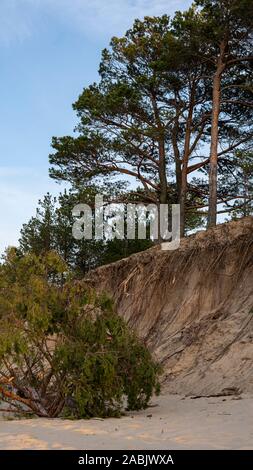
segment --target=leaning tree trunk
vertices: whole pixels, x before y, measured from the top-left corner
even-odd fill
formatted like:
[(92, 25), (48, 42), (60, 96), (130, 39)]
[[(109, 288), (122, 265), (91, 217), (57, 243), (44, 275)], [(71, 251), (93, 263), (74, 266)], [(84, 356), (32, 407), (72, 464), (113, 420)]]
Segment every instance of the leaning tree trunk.
[(180, 204), (181, 186), (182, 175), (181, 166), (181, 158), (178, 143), (180, 139), (179, 138), (179, 131), (180, 133), (179, 124), (180, 108), (177, 108), (176, 113), (174, 124), (172, 131), (172, 145), (174, 154), (175, 166), (176, 183), (177, 199), (177, 203)]
[(160, 189), (159, 199), (158, 210), (158, 243), (162, 243), (164, 241), (161, 232), (160, 210), (160, 204), (167, 204), (168, 202), (168, 189), (167, 185), (166, 164), (166, 159), (164, 141), (160, 139), (159, 146), (159, 167)]
[(181, 183), (180, 204), (180, 235), (182, 239), (185, 236), (186, 208), (187, 185), (187, 176), (188, 158), (188, 154), (185, 154), (184, 156), (182, 170)]
[(195, 99), (195, 86), (193, 86), (191, 91), (191, 95), (186, 127), (184, 150), (182, 166), (181, 182), (180, 201), (180, 235), (182, 239), (185, 235), (186, 213), (186, 208), (187, 186), (188, 168), (190, 152), (191, 137), (192, 127), (192, 123), (194, 107)]
[(221, 80), (222, 74), (225, 68), (224, 60), (226, 44), (223, 42), (220, 47), (220, 54), (218, 60), (216, 72), (215, 71), (213, 82), (212, 114), (211, 135), (210, 159), (209, 180), (209, 199), (208, 222), (208, 227), (216, 226), (217, 220), (217, 180), (218, 154), (219, 132), (219, 120), (221, 100)]

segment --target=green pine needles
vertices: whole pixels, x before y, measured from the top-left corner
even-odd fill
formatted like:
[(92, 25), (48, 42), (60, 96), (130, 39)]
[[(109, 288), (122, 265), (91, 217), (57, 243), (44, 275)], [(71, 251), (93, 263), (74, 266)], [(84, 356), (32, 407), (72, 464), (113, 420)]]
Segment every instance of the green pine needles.
[(3, 263), (0, 267), (0, 399), (8, 403), (11, 410), (24, 414), (28, 412), (40, 416), (51, 418), (61, 416), (72, 418), (80, 418), (120, 416), (125, 407), (132, 410), (146, 408), (153, 393), (159, 393), (159, 378), (160, 367), (153, 359), (145, 345), (115, 312), (111, 300), (105, 295), (99, 295), (80, 283), (70, 279), (66, 265), (56, 253), (50, 252), (43, 256), (21, 255), (14, 248), (7, 252)]

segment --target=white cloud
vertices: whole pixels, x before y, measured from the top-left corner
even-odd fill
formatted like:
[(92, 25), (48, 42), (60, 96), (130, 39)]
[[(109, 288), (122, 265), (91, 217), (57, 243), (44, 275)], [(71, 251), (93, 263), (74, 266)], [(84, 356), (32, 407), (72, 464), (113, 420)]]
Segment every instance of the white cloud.
[(192, 1), (189, 0), (94, 0), (1, 0), (0, 5), (0, 38), (1, 42), (9, 42), (13, 40), (23, 40), (33, 35), (38, 29), (44, 15), (53, 17), (57, 21), (63, 23), (69, 28), (77, 29), (84, 34), (99, 36), (122, 34), (126, 29), (130, 27), (135, 18), (141, 18), (146, 15), (160, 15), (166, 13), (172, 14), (175, 10), (187, 8)]
[[(93, 38), (109, 37), (115, 35), (124, 33), (126, 29), (130, 27), (135, 18), (141, 18), (146, 15), (160, 15), (166, 13), (172, 13), (176, 10), (187, 8), (192, 0), (51, 0), (0, 0), (0, 44), (8, 44), (13, 42), (27, 40), (40, 31), (41, 23), (46, 24), (46, 19), (50, 18), (56, 26), (60, 23), (69, 29), (76, 30), (83, 34)], [(7, 244), (12, 244), (17, 242), (20, 227), (34, 213), (38, 199), (48, 190), (52, 193), (58, 192), (53, 182), (46, 176), (42, 178), (40, 173), (26, 168), (0, 167), (0, 254)]]

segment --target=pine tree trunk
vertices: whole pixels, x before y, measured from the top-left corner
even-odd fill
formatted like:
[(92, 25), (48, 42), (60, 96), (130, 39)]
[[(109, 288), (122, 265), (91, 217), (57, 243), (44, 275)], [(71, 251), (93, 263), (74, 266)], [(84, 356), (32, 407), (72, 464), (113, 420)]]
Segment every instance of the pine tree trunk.
[(177, 203), (180, 204), (181, 186), (182, 179), (181, 162), (180, 153), (178, 145), (179, 139), (179, 114), (180, 110), (177, 110), (177, 114), (175, 119), (175, 123), (172, 130), (172, 145), (174, 154), (175, 164), (176, 183), (177, 199)]
[(184, 147), (184, 151), (182, 169), (181, 181), (180, 202), (180, 235), (182, 239), (185, 235), (185, 226), (186, 210), (185, 205), (186, 207), (187, 186), (188, 166), (190, 153), (191, 135), (192, 122), (193, 114), (195, 99), (195, 87), (192, 87), (191, 94), (190, 105), (187, 119), (186, 128), (185, 140)]
[(219, 131), (219, 121), (221, 98), (221, 77), (223, 72), (225, 68), (224, 57), (226, 45), (223, 41), (220, 47), (220, 53), (217, 64), (217, 68), (213, 80), (213, 87), (212, 110), (211, 140), (210, 155), (209, 183), (209, 199), (208, 222), (208, 228), (216, 226), (217, 220), (217, 177), (218, 155)]
[(182, 239), (185, 235), (185, 221), (186, 215), (185, 206), (186, 202), (187, 186), (187, 167), (183, 162), (182, 175), (181, 187), (180, 202), (180, 236)]
[[(159, 204), (167, 204), (168, 202), (168, 195), (167, 190), (168, 192), (167, 184), (166, 165), (165, 150), (164, 141), (161, 140), (159, 143), (159, 169), (160, 187)], [(159, 213), (158, 222), (158, 242), (161, 243), (164, 241), (161, 233), (160, 214), (160, 205), (158, 208), (158, 215)]]

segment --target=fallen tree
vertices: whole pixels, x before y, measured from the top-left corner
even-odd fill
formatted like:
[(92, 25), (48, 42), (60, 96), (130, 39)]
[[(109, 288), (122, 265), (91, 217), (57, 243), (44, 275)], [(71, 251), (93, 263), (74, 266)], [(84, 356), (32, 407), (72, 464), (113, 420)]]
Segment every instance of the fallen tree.
[(8, 403), (11, 410), (21, 413), (32, 413), (38, 416), (54, 418), (60, 415), (76, 418), (98, 416), (102, 417), (120, 415), (126, 396), (128, 409), (140, 409), (146, 407), (153, 392), (159, 392), (158, 374), (159, 368), (144, 345), (114, 311), (110, 300), (103, 294), (99, 296), (91, 289), (84, 289), (80, 284), (69, 279), (65, 263), (54, 252), (38, 257), (31, 255), (22, 256), (12, 248), (7, 254), (4, 262), (0, 269), (0, 400)]

